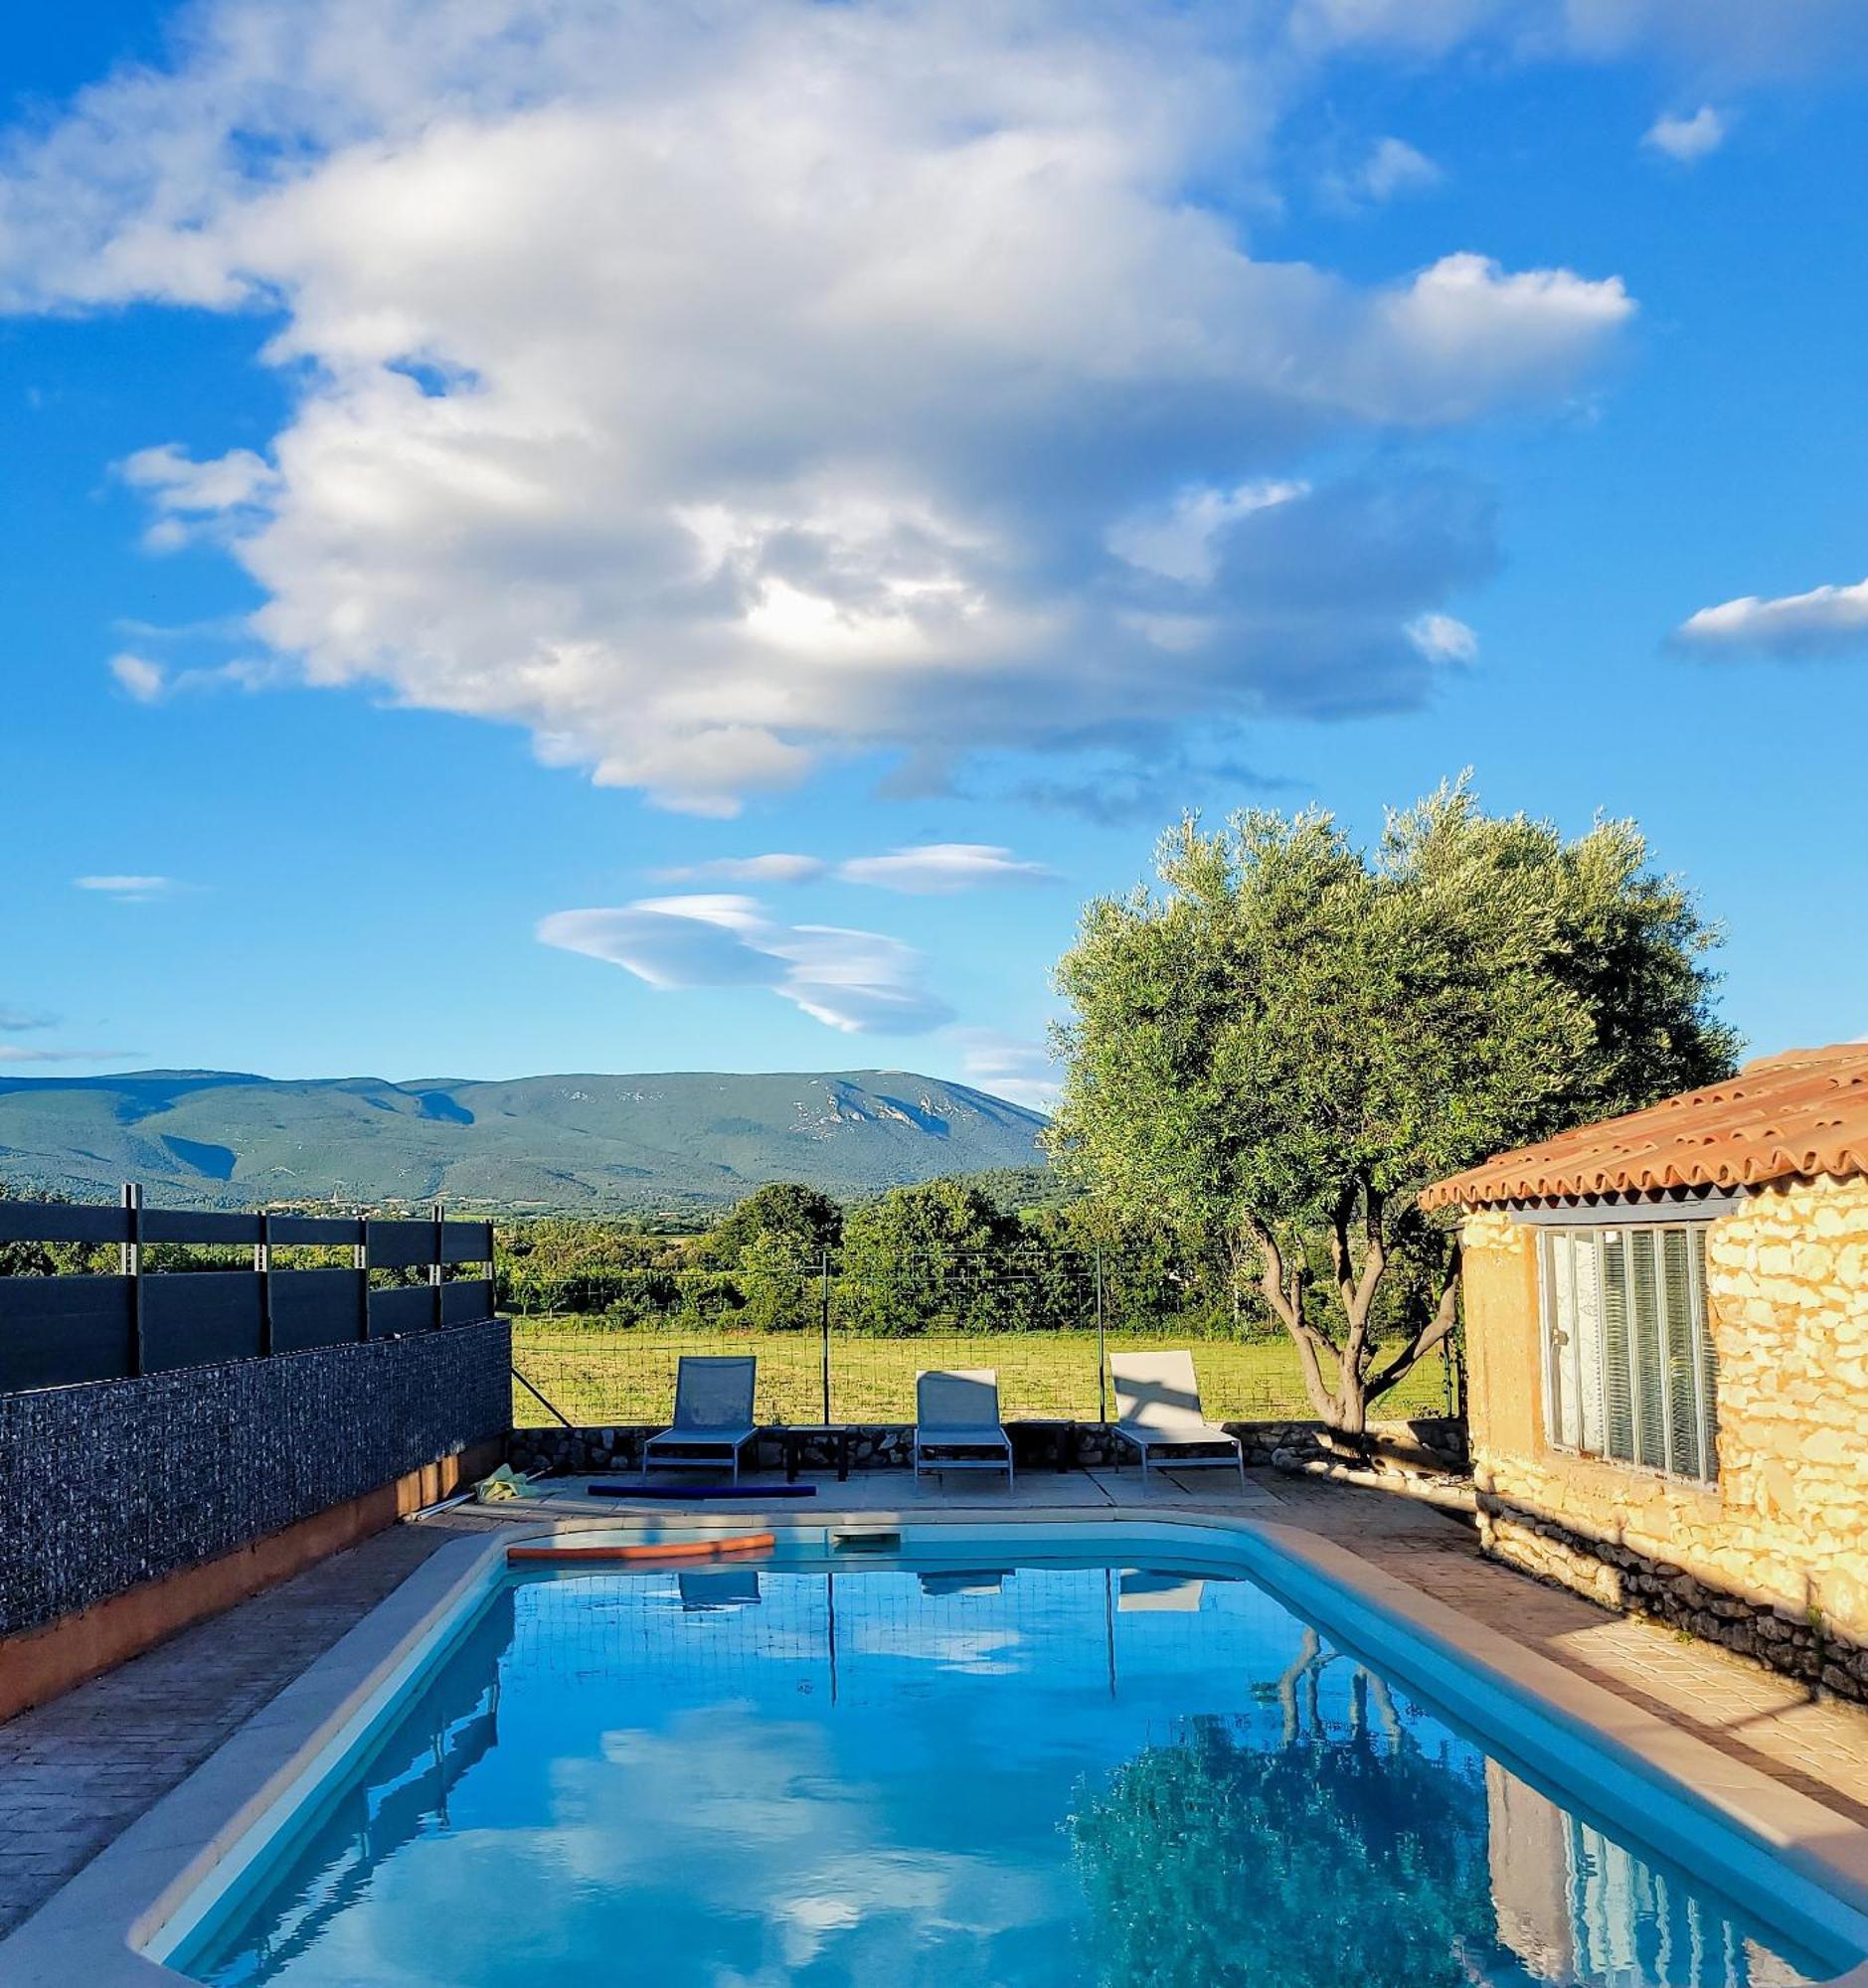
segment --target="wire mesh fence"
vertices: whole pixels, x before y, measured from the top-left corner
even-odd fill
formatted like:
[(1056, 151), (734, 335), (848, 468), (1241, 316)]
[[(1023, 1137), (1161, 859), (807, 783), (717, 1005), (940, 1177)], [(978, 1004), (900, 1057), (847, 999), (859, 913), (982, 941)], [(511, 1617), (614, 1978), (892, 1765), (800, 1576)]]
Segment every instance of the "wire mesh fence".
[[(1190, 1346), (1205, 1413), (1219, 1420), (1304, 1419), (1313, 1415), (1294, 1347), (1284, 1338), (1191, 1340), (1183, 1333), (1098, 1335), (1094, 1330), (877, 1335), (836, 1329), (815, 1332), (668, 1331), (604, 1325), (588, 1319), (548, 1317), (515, 1321), (513, 1362), (524, 1384), (515, 1388), (515, 1425), (532, 1427), (563, 1418), (577, 1426), (666, 1423), (672, 1407), (677, 1366), (683, 1354), (740, 1354), (758, 1358), (756, 1412), (762, 1423), (905, 1423), (914, 1420), (916, 1375), (928, 1369), (982, 1368), (997, 1372), (1003, 1415), (1010, 1419), (1104, 1420), (1114, 1414), (1106, 1358), (1122, 1350)], [(1436, 1415), (1451, 1412), (1451, 1374), (1437, 1356), (1418, 1365), (1381, 1404), (1383, 1415)]]

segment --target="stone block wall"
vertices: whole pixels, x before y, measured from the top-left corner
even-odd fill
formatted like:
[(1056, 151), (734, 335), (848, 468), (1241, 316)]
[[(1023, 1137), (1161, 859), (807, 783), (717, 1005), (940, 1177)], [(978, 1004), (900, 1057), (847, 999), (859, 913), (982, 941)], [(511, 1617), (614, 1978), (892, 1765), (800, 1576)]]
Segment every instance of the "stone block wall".
[(1534, 1231), (1499, 1211), (1479, 1212), (1464, 1224), (1473, 1455), (1481, 1535), (1488, 1550), (1543, 1576), (1725, 1643), (1783, 1672), (1868, 1701), (1868, 1181), (1816, 1179), (1770, 1184), (1709, 1226), (1706, 1287), (1718, 1372), (1718, 1480), (1708, 1486), (1555, 1450), (1544, 1433)]
[(504, 1319), (405, 1336), (174, 1371), (146, 1377), (0, 1396), (0, 1638), (44, 1627), (146, 1583), (214, 1562), (504, 1432), (510, 1417), (510, 1328)]
[[(665, 1424), (570, 1428), (555, 1425), (512, 1429), (509, 1441), (510, 1463), (517, 1470), (579, 1475), (639, 1468), (643, 1440)], [(1019, 1470), (1055, 1467), (1108, 1467), (1133, 1461), (1134, 1451), (1095, 1423), (1013, 1422), (1007, 1424)], [(1424, 1469), (1460, 1470), (1465, 1466), (1465, 1428), (1456, 1418), (1435, 1417), (1374, 1425), (1370, 1437), (1377, 1452)], [(1275, 1460), (1307, 1460), (1324, 1454), (1323, 1428), (1315, 1422), (1260, 1421), (1224, 1424), (1241, 1441), (1247, 1467), (1270, 1467)], [(852, 1467), (862, 1470), (912, 1468), (912, 1425), (855, 1425), (852, 1430)], [(827, 1439), (812, 1443), (802, 1457), (803, 1468), (814, 1473), (834, 1467), (835, 1445)], [(775, 1465), (779, 1450), (774, 1432), (762, 1438), (762, 1462)]]

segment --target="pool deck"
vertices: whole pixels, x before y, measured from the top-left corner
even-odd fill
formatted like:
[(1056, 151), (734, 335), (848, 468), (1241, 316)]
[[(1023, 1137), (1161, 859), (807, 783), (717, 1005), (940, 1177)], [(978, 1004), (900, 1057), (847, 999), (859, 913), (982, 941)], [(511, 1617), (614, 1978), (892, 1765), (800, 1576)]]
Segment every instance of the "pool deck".
[[(1255, 1471), (1245, 1488), (1222, 1470), (1159, 1471), (1144, 1493), (1138, 1471), (1029, 1471), (1013, 1490), (971, 1476), (917, 1486), (905, 1472), (861, 1473), (845, 1484), (816, 1478), (817, 1496), (788, 1507), (800, 1518), (879, 1510), (992, 1514), (1021, 1508), (1205, 1512), (1274, 1521), (1332, 1542), (1470, 1620), (1507, 1637), (1858, 1825), (1868, 1826), (1868, 1711), (1810, 1697), (1799, 1687), (1713, 1647), (1625, 1618), (1480, 1558), (1466, 1523), (1405, 1496)], [(464, 1536), (571, 1512), (596, 1520), (678, 1515), (680, 1506), (592, 1499), (575, 1481), (549, 1503), (443, 1510), (398, 1526), (0, 1729), (0, 1935), (11, 1929), (206, 1758), (441, 1547)]]

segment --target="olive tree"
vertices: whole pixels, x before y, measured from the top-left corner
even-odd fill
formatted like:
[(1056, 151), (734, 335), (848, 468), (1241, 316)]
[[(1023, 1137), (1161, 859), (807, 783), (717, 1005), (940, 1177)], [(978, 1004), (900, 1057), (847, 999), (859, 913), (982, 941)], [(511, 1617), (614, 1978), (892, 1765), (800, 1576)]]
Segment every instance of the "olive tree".
[(1490, 1153), (1716, 1078), (1730, 1071), (1735, 1038), (1712, 1012), (1707, 950), (1718, 940), (1679, 882), (1651, 871), (1643, 838), (1630, 821), (1606, 821), (1568, 842), (1546, 821), (1483, 815), (1463, 780), (1391, 817), (1375, 850), (1359, 850), (1328, 812), (1244, 812), (1213, 834), (1189, 817), (1161, 843), (1157, 888), (1091, 903), (1057, 979), (1075, 1014), (1056, 1033), (1067, 1083), (1049, 1138), (1057, 1162), (1114, 1205), (1238, 1236), (1251, 1252), (1266, 1304), (1295, 1343), (1312, 1407), (1333, 1429), (1360, 1435), (1372, 1406), (1454, 1328), (1459, 1277), (1457, 1239), (1420, 1216), (1419, 1190)]

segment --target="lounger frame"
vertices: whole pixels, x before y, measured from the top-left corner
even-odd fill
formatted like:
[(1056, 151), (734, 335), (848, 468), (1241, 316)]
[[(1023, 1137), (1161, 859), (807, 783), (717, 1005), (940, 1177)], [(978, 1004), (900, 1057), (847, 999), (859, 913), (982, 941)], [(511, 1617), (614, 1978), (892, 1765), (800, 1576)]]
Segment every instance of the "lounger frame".
[[(732, 1484), (738, 1484), (742, 1452), (758, 1437), (753, 1412), (757, 1363), (755, 1356), (682, 1355), (678, 1364), (673, 1425), (645, 1440), (640, 1472), (645, 1479), (652, 1467), (664, 1470), (730, 1470)], [(732, 1370), (744, 1370), (744, 1422), (728, 1422), (698, 1419), (704, 1411), (701, 1398), (712, 1389), (739, 1385), (742, 1376)]]
[[(1238, 1470), (1243, 1489), (1248, 1483), (1241, 1439), (1219, 1425), (1204, 1419), (1191, 1355), (1183, 1349), (1166, 1352), (1109, 1355), (1119, 1416), (1108, 1429), (1138, 1453), (1145, 1487), (1150, 1469), (1169, 1457), (1179, 1467), (1219, 1466)], [(1153, 1405), (1156, 1413), (1171, 1403), (1168, 1419), (1157, 1425), (1143, 1424), (1121, 1414), (1124, 1393), (1133, 1404), (1138, 1386), (1166, 1391), (1165, 1399)], [(1194, 1447), (1218, 1453), (1188, 1454)]]
[[(917, 1485), (924, 1474), (965, 1469), (1005, 1470), (1009, 1488), (1016, 1482), (1012, 1443), (1000, 1420), (996, 1370), (931, 1370), (917, 1375), (917, 1420), (914, 1433), (913, 1464)], [(980, 1404), (976, 1419), (929, 1421), (929, 1407), (937, 1402), (945, 1384), (960, 1384), (960, 1388), (944, 1388), (948, 1396), (973, 1397)]]

